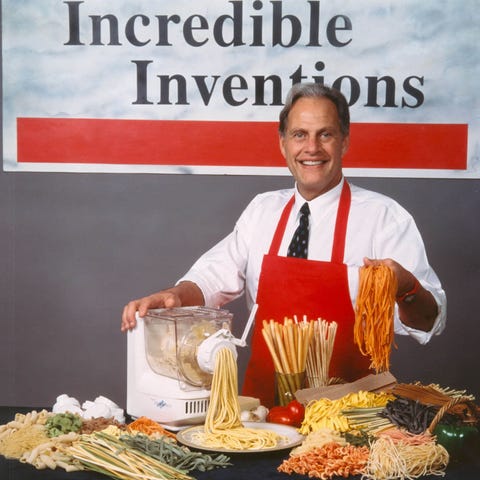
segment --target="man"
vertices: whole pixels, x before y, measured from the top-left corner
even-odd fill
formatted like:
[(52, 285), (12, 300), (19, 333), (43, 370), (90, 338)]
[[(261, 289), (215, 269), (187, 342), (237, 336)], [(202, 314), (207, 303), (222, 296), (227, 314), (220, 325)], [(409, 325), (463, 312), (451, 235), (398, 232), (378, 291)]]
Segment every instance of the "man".
[[(259, 304), (251, 344), (251, 357), (246, 371), (243, 394), (259, 397), (264, 405), (271, 406), (274, 400), (274, 386), (272, 362), (261, 333), (262, 319), (283, 321), (284, 317), (305, 316), (310, 319), (322, 318), (339, 323), (329, 375), (352, 381), (368, 374), (368, 361), (353, 343), (354, 304), (358, 289), (358, 273), (361, 266), (385, 264), (393, 269), (398, 284), (395, 314), (395, 333), (409, 334), (423, 344), (443, 330), (446, 320), (446, 298), (437, 276), (429, 265), (422, 240), (412, 217), (391, 198), (350, 185), (344, 178), (342, 172), (342, 159), (349, 147), (349, 118), (348, 103), (339, 91), (316, 84), (297, 84), (291, 90), (280, 115), (279, 134), (280, 149), (295, 180), (295, 188), (265, 193), (256, 196), (237, 221), (234, 231), (201, 257), (184, 277), (173, 287), (131, 302), (123, 309), (122, 330), (134, 328), (136, 310), (141, 317), (150, 308), (197, 305), (221, 306), (245, 293), (248, 306)], [(307, 258), (287, 255), (290, 242), (302, 216), (308, 230)]]

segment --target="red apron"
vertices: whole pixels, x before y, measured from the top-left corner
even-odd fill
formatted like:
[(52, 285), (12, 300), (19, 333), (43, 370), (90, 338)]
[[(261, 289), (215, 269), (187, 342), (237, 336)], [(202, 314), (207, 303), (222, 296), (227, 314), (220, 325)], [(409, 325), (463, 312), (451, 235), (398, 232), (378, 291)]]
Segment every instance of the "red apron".
[(345, 180), (338, 207), (331, 261), (318, 261), (277, 255), (294, 201), (294, 196), (286, 205), (278, 224), (268, 253), (264, 256), (260, 275), (256, 302), (258, 306), (251, 344), (251, 355), (246, 371), (242, 394), (260, 399), (263, 405), (270, 407), (275, 404), (275, 380), (273, 362), (262, 334), (263, 320), (273, 320), (283, 322), (284, 317), (293, 318), (294, 314), (301, 320), (305, 314), (310, 321), (319, 318), (339, 323), (329, 373), (330, 377), (338, 377), (348, 382), (363, 377), (369, 373), (369, 360), (361, 354), (353, 339), (353, 333), (355, 316), (349, 292), (347, 266), (343, 263), (346, 233), (351, 196), (349, 185)]

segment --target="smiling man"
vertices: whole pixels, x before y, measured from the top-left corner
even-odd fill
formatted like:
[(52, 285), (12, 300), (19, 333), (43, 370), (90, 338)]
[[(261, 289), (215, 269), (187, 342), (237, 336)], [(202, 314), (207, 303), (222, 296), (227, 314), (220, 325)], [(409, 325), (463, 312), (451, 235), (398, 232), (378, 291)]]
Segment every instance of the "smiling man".
[[(287, 162), (287, 166), (297, 182), (297, 188), (304, 199), (311, 200), (335, 187), (342, 180), (342, 159), (348, 149), (349, 141), (349, 127), (348, 122), (341, 122), (335, 102), (326, 97), (310, 97), (304, 96), (297, 99), (292, 96), (292, 105), (289, 110), (285, 107), (280, 118), (280, 149)], [(335, 94), (330, 97), (336, 99)], [(298, 95), (303, 90), (299, 90)]]
[(295, 180), (294, 188), (263, 193), (256, 196), (238, 219), (233, 232), (204, 254), (175, 286), (131, 302), (125, 306), (122, 317), (122, 331), (134, 328), (136, 310), (142, 317), (149, 308), (196, 305), (222, 306), (245, 293), (248, 307), (257, 302), (258, 308), (251, 343), (251, 356), (246, 370), (243, 394), (258, 397), (266, 407), (274, 404), (274, 373), (272, 361), (261, 332), (263, 319), (280, 321), (295, 315), (312, 319), (321, 318), (339, 323), (329, 375), (351, 382), (369, 373), (369, 360), (361, 354), (353, 339), (354, 308), (359, 282), (359, 268), (365, 265), (385, 264), (393, 269), (398, 285), (394, 320), (396, 333), (411, 336), (421, 343), (427, 343), (432, 335), (441, 333), (446, 323), (446, 297), (437, 276), (429, 264), (421, 236), (411, 215), (395, 201), (383, 195), (354, 186), (347, 182), (342, 173), (342, 159), (348, 149), (350, 120), (347, 101), (339, 91), (317, 84), (296, 84), (290, 91), (280, 115), (279, 132), (280, 149)]

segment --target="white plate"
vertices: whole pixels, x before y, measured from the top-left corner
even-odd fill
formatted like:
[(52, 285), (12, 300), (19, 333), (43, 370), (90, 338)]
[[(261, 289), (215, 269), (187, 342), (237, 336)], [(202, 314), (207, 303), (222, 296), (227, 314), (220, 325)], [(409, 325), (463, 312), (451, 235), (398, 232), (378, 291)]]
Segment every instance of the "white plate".
[(254, 422), (242, 422), (246, 428), (261, 429), (269, 430), (285, 437), (285, 440), (281, 440), (275, 447), (261, 449), (245, 450), (226, 449), (206, 447), (196, 442), (195, 434), (199, 432), (203, 432), (204, 426), (200, 425), (187, 428), (177, 433), (177, 440), (186, 446), (202, 450), (211, 451), (231, 453), (259, 453), (269, 451), (277, 451), (292, 448), (302, 443), (305, 437), (298, 432), (296, 428), (285, 425), (272, 423)]

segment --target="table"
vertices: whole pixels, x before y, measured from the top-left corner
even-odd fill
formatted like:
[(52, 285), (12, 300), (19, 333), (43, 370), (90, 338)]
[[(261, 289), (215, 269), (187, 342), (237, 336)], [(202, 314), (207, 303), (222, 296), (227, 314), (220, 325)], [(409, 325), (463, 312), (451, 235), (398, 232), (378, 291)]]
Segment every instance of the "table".
[[(298, 475), (289, 475), (278, 472), (277, 468), (288, 455), (288, 451), (276, 451), (278, 452), (247, 454), (235, 454), (231, 456), (232, 467), (205, 472), (192, 472), (192, 476), (198, 480), (305, 480), (309, 477)], [(74, 472), (68, 473), (60, 469), (54, 470), (37, 470), (33, 467), (14, 460), (8, 460), (0, 455), (0, 479), (11, 480), (104, 480), (109, 478), (93, 472)], [(448, 468), (444, 480), (478, 480), (480, 476), (480, 454), (474, 456), (463, 463), (452, 463)], [(15, 413), (26, 413), (33, 410), (42, 410), (42, 408), (16, 407), (0, 407), (0, 426), (14, 419)], [(437, 480), (443, 477), (427, 476), (423, 480)], [(360, 476), (348, 477), (352, 480), (360, 480)]]

